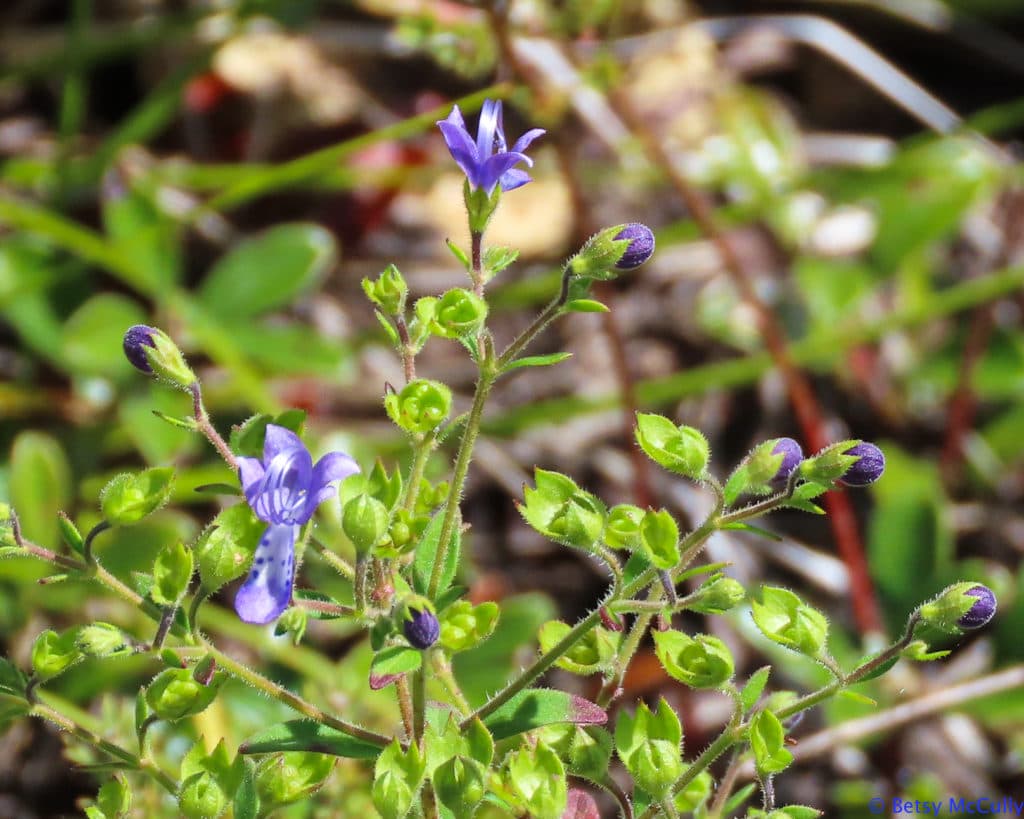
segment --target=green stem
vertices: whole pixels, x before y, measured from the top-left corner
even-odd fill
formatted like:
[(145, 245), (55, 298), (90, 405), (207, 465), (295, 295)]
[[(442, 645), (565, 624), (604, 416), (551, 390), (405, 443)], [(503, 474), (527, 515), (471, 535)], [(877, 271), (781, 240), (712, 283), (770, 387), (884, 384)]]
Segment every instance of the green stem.
[(294, 693), (245, 666), (208, 642), (203, 640), (202, 645), (221, 667), (234, 676), (276, 700), (284, 703), (305, 716), (316, 721), (374, 745), (384, 747), (390, 742), (390, 738), (340, 719), (331, 715)]
[(455, 677), (450, 661), (442, 651), (435, 651), (433, 655), (433, 666), (436, 678), (441, 682), (459, 710), (462, 716), (469, 714), (472, 708), (462, 691)]
[(425, 724), (426, 702), (426, 662), (421, 668), (412, 673), (413, 681), (412, 691), (413, 701), (413, 740), (422, 750)]
[(212, 424), (203, 402), (200, 383), (196, 381), (191, 385), (190, 390), (193, 400), (193, 413), (199, 431), (204, 435), (233, 470), (237, 471), (238, 465), (236, 457), (228, 445), (223, 439)]
[(333, 552), (326, 544), (314, 537), (311, 537), (310, 541), (322, 559), (329, 564), (343, 577), (350, 581), (354, 581), (355, 577), (355, 571), (354, 567), (341, 557)]
[(367, 574), (370, 565), (370, 561), (364, 554), (356, 558), (354, 592), (356, 612), (362, 615), (366, 610), (366, 596)]
[(92, 528), (87, 534), (83, 542), (83, 554), (86, 564), (92, 566), (96, 566), (96, 560), (93, 554), (93, 542), (96, 537), (103, 532), (111, 528), (111, 524), (105, 520), (103, 520)]
[(570, 268), (566, 266), (563, 271), (560, 290), (558, 294), (553, 300), (518, 337), (514, 339), (498, 359), (497, 371), (501, 372), (518, 357), (518, 356), (531, 342), (539, 334), (557, 317), (568, 298), (570, 281), (572, 277)]
[(415, 724), (413, 700), (408, 675), (403, 675), (396, 680), (395, 686), (406, 737), (409, 742), (413, 742), (415, 734)]
[(454, 470), (445, 507), (444, 517), (428, 589), (428, 598), (432, 600), (436, 598), (442, 573), (453, 536), (463, 489), (476, 440), (479, 433), (484, 407), (495, 379), (494, 373), (483, 363), (477, 383), (472, 406), (458, 451)]
[(421, 440), (414, 443), (413, 450), (413, 458), (402, 504), (402, 508), (411, 514), (414, 510), (419, 494), (426, 467), (430, 456), (434, 448), (436, 439), (434, 435), (428, 434)]
[(29, 712), (34, 716), (44, 719), (65, 730), (77, 738), (125, 764), (132, 769), (144, 771), (172, 795), (177, 795), (179, 788), (179, 783), (150, 760), (142, 759), (129, 751), (99, 736), (48, 705), (41, 703), (36, 703)]
[(662, 812), (667, 819), (678, 819), (679, 815), (674, 803), (672, 796), (666, 796), (660, 800), (660, 807)]

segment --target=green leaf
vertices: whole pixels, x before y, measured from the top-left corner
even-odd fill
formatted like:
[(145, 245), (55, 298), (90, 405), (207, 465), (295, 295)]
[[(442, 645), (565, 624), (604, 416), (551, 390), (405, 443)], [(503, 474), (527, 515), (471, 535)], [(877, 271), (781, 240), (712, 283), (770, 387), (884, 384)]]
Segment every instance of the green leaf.
[(590, 299), (574, 299), (567, 302), (562, 308), (564, 312), (595, 313), (605, 313), (610, 312), (609, 308), (599, 301)]
[(217, 262), (204, 281), (199, 291), (199, 301), (215, 315), (232, 319), (245, 319), (291, 304), (298, 296), (318, 283), (335, 262), (336, 248), (332, 235), (320, 226), (297, 223), (274, 227), (255, 237), (244, 240)]
[[(418, 594), (426, 595), (429, 589), (431, 575), (439, 545), (441, 531), (443, 526), (444, 510), (442, 509), (435, 514), (428, 524), (419, 543), (415, 549), (415, 555), (412, 566), (413, 578), (413, 587)], [(461, 536), (458, 518), (446, 555), (437, 591), (440, 595), (451, 585), (457, 570), (461, 548)]]
[(603, 709), (589, 701), (562, 691), (550, 689), (528, 689), (517, 694), (482, 721), (496, 742), (546, 725), (560, 723), (591, 724), (604, 724), (607, 720), (607, 715)]
[(409, 673), (418, 669), (422, 663), (422, 652), (407, 646), (391, 646), (381, 650), (375, 654), (370, 670), (371, 676), (380, 677)]
[(572, 357), (572, 353), (568, 352), (560, 352), (544, 355), (530, 356), (515, 360), (504, 368), (504, 372), (508, 372), (519, 368), (550, 366), (566, 360)]
[(183, 269), (182, 250), (184, 246), (180, 241), (178, 224), (158, 209), (151, 192), (132, 187), (127, 189), (122, 188), (103, 200), (103, 223), (112, 243), (123, 256), (132, 258), (139, 270), (144, 272), (148, 281), (156, 287), (167, 287), (179, 281)]
[(229, 438), (229, 445), (233, 452), (241, 456), (262, 458), (266, 426), (271, 423), (288, 429), (297, 434), (301, 435), (306, 416), (304, 410), (290, 409), (275, 416), (268, 414), (260, 414), (252, 416), (241, 424), (232, 427)]
[(45, 544), (54, 543), (59, 536), (57, 514), (70, 501), (70, 469), (60, 444), (48, 435), (31, 430), (19, 433), (12, 446), (9, 470), (10, 499), (19, 516), (22, 530), (26, 538)]
[(130, 327), (145, 322), (146, 315), (139, 305), (126, 297), (116, 294), (104, 293), (92, 297), (74, 312), (64, 325), (61, 337), (62, 358), (66, 369), (77, 374), (121, 378), (132, 373), (132, 366), (123, 353), (122, 342), (125, 331)]
[(278, 724), (259, 732), (248, 739), (239, 747), (239, 754), (264, 754), (289, 751), (307, 751), (355, 759), (375, 759), (383, 749), (338, 730), (310, 720), (302, 719)]
[(744, 711), (748, 711), (752, 709), (761, 696), (767, 683), (771, 670), (771, 666), (764, 666), (752, 674), (743, 688), (740, 693), (740, 700)]
[(266, 528), (266, 524), (257, 519), (247, 504), (240, 503), (222, 511), (200, 537), (194, 548), (203, 588), (211, 593), (244, 573), (250, 565), (258, 543)]
[(101, 507), (104, 518), (113, 525), (125, 526), (136, 523), (161, 507), (170, 497), (174, 475), (173, 467), (155, 467), (136, 474), (125, 473), (117, 476), (106, 485), (101, 496)]

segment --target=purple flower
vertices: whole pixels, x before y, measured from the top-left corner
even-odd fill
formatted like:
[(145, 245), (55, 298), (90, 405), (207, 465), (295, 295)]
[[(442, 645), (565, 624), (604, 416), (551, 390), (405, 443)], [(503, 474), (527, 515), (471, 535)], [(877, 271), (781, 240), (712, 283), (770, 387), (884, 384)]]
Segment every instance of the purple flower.
[(859, 460), (848, 469), (839, 480), (846, 485), (856, 487), (869, 485), (879, 479), (884, 472), (885, 464), (884, 454), (878, 447), (871, 443), (863, 442), (845, 450), (844, 454), (858, 456)]
[(147, 346), (155, 349), (154, 336), (161, 331), (146, 325), (134, 325), (126, 331), (123, 341), (123, 350), (129, 362), (139, 370), (148, 374), (152, 374), (152, 370), (143, 347)]
[(440, 638), (440, 626), (437, 617), (428, 609), (418, 609), (410, 607), (403, 628), (404, 633), (410, 644), (415, 648), (422, 650), (429, 648)]
[(791, 475), (803, 460), (803, 452), (799, 443), (791, 438), (785, 437), (777, 439), (771, 451), (772, 456), (782, 454), (782, 461), (776, 474), (769, 482), (773, 488), (785, 488)]
[(358, 472), (360, 468), (350, 456), (337, 452), (328, 453), (315, 464), (300, 437), (284, 427), (267, 424), (263, 458), (238, 457), (239, 477), (246, 500), (258, 518), (269, 524), (257, 547), (250, 576), (236, 594), (235, 607), (242, 621), (264, 624), (275, 620), (289, 605), (292, 591), (295, 541), (301, 526), (308, 522), (318, 505), (334, 496), (336, 490), (331, 484)]
[(615, 240), (629, 239), (630, 243), (626, 251), (616, 264), (616, 268), (623, 270), (629, 270), (637, 267), (644, 263), (653, 255), (655, 248), (655, 237), (650, 228), (641, 223), (630, 223), (623, 226), (622, 230), (615, 236)]
[(961, 628), (969, 630), (980, 628), (987, 624), (996, 614), (997, 602), (994, 594), (988, 587), (978, 584), (964, 593), (978, 599), (967, 612), (959, 619), (958, 624)]
[(535, 139), (546, 132), (542, 129), (532, 129), (520, 137), (509, 152), (503, 129), (501, 101), (485, 100), (480, 116), (476, 141), (470, 136), (458, 106), (454, 106), (448, 117), (438, 123), (451, 154), (464, 173), (473, 189), (483, 188), (489, 196), (499, 182), (503, 191), (513, 190), (532, 180), (525, 171), (513, 168), (521, 161), (532, 167), (533, 162), (524, 152)]

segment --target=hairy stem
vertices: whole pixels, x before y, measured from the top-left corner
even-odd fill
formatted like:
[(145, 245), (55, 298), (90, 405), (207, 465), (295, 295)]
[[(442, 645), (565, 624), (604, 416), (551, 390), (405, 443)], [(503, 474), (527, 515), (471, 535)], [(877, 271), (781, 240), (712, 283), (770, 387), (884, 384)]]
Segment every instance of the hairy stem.
[(198, 429), (210, 442), (233, 470), (237, 470), (238, 466), (237, 460), (230, 448), (211, 423), (202, 399), (201, 387), (198, 381), (194, 381), (190, 387), (193, 400), (193, 413)]

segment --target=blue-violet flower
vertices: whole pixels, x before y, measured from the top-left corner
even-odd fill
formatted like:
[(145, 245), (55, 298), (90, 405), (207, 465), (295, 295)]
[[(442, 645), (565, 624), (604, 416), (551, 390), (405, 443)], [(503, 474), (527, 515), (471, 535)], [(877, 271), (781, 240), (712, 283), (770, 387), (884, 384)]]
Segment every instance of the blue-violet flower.
[(439, 639), (440, 633), (439, 621), (432, 611), (426, 608), (420, 609), (410, 608), (407, 615), (409, 619), (405, 620), (403, 627), (404, 634), (411, 645), (415, 648), (422, 650), (429, 648)]
[(152, 370), (143, 348), (145, 346), (155, 349), (154, 336), (161, 331), (152, 327), (140, 324), (132, 326), (127, 330), (123, 339), (123, 350), (129, 362), (139, 370), (148, 374), (152, 374)]
[(300, 527), (309, 521), (318, 505), (334, 496), (337, 490), (330, 484), (360, 471), (352, 457), (340, 452), (328, 453), (315, 464), (301, 439), (293, 432), (281, 426), (267, 424), (263, 458), (238, 457), (239, 477), (246, 501), (259, 519), (269, 523), (257, 547), (251, 572), (235, 597), (235, 609), (243, 621), (264, 624), (275, 620), (288, 606), (291, 599), (294, 570), (294, 547)]
[(512, 190), (531, 181), (531, 177), (524, 171), (513, 167), (522, 161), (530, 167), (534, 163), (524, 152), (535, 139), (546, 132), (542, 129), (531, 129), (519, 138), (509, 152), (503, 129), (502, 101), (485, 100), (479, 119), (476, 141), (470, 136), (458, 106), (454, 106), (448, 117), (438, 123), (450, 152), (474, 189), (482, 188), (489, 196), (500, 182), (503, 191)]

